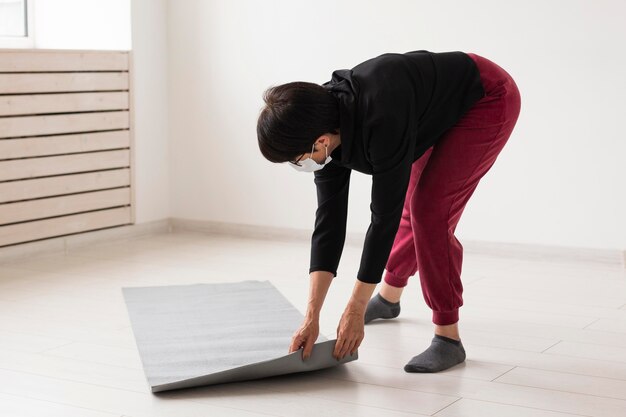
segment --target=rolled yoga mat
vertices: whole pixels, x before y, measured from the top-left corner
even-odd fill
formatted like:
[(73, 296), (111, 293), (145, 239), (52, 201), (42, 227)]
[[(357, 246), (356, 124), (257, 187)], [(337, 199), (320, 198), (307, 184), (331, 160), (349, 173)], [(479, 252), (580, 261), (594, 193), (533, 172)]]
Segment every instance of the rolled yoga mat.
[(329, 340), (320, 333), (309, 359), (302, 361), (302, 349), (288, 354), (292, 336), (302, 323), (304, 316), (268, 281), (247, 280), (242, 282), (122, 288), (133, 331), (147, 380), (153, 392), (255, 379), (292, 373), (316, 370), (331, 367), (358, 359), (358, 351), (347, 355), (339, 361), (332, 356), (337, 339)]

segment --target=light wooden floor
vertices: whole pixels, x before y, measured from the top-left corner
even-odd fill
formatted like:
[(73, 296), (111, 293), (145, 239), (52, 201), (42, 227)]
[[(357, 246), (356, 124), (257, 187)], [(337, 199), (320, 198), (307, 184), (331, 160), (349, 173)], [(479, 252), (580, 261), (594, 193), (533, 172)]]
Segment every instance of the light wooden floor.
[[(269, 280), (304, 313), (308, 290), (309, 243), (273, 242), (179, 232), (85, 247), (65, 255), (43, 256), (0, 264), (0, 415), (14, 417), (31, 416), (93, 417), (118, 416), (142, 417), (179, 416), (412, 416), (416, 415), (502, 417), (626, 416), (626, 271), (621, 267), (529, 261), (465, 255), (463, 274), (465, 304), (461, 309), (460, 333), (467, 351), (466, 363), (437, 374), (410, 374), (403, 371), (403, 364), (430, 345), (432, 330), (430, 311), (423, 300), (417, 276), (412, 278), (402, 300), (402, 313), (398, 319), (368, 323), (357, 361), (322, 371), (153, 395), (148, 390), (122, 298), (121, 287), (256, 279)], [(339, 274), (329, 292), (322, 315), (321, 332), (331, 339), (353, 285), (361, 248), (346, 245)]]

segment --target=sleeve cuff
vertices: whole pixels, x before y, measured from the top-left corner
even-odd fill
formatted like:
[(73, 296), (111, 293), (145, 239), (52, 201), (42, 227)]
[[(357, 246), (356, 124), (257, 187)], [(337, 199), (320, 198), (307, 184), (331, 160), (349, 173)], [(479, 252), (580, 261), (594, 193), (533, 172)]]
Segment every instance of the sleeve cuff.
[(309, 274), (316, 271), (321, 271), (330, 272), (334, 275), (332, 276), (335, 277), (337, 276), (337, 272), (335, 269), (323, 267), (310, 267), (309, 272)]
[(364, 278), (361, 276), (357, 275), (357, 280), (358, 280), (365, 283), (372, 284), (377, 284), (381, 282), (381, 278), (380, 278), (377, 280), (369, 278)]

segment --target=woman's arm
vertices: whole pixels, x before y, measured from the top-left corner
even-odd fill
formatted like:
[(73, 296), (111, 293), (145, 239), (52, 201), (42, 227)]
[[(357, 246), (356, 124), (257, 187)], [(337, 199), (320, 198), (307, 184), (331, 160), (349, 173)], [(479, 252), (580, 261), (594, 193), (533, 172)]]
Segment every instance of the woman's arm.
[(334, 276), (333, 272), (319, 270), (310, 273), (310, 281), (309, 300), (307, 304), (307, 311), (303, 322), (299, 329), (294, 333), (289, 349), (289, 354), (303, 347), (302, 357), (304, 361), (309, 358), (312, 352), (313, 347), (319, 335), (319, 320), (321, 309), (330, 285)]
[(321, 271), (315, 271), (310, 273), (309, 299), (307, 305), (306, 317), (319, 320), (320, 312), (330, 285), (334, 276), (333, 272)]
[[(333, 278), (333, 273), (325, 271), (315, 271), (310, 274), (310, 279), (309, 300), (307, 306), (307, 311), (306, 316), (312, 318), (319, 319), (322, 306)], [(355, 312), (361, 312), (364, 316), (367, 305), (375, 289), (376, 285), (356, 280), (351, 297), (348, 304)]]
[(364, 282), (357, 279), (355, 283), (351, 297), (348, 303), (348, 307), (352, 310), (361, 314), (364, 316), (367, 305), (375, 289), (377, 284)]
[(351, 169), (340, 166), (333, 160), (323, 168), (314, 172), (314, 182), (316, 186), (317, 202), (317, 207), (315, 214), (314, 230), (311, 236), (311, 246), (309, 274), (317, 271), (332, 272), (336, 276), (345, 241), (348, 210), (348, 200)]

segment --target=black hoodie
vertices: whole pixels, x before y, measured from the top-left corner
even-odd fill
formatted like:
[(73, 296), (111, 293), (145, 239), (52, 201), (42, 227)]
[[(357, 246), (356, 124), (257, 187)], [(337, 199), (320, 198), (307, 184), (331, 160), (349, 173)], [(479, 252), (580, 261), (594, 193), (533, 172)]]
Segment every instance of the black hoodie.
[(427, 151), (448, 128), (452, 127), (469, 108), (485, 95), (478, 68), (468, 55), (460, 51), (434, 53), (424, 50), (403, 53), (387, 53), (363, 62), (350, 70), (344, 69), (334, 71), (330, 81), (323, 84), (338, 100), (340, 116), (340, 145), (331, 154), (332, 160), (323, 168), (314, 172), (318, 204), (312, 241), (309, 273), (320, 270), (332, 272), (336, 276), (345, 240), (350, 173), (352, 169), (372, 176), (371, 201), (371, 222), (366, 234), (357, 280), (368, 283), (379, 283), (398, 229), (410, 176), (412, 163)]

